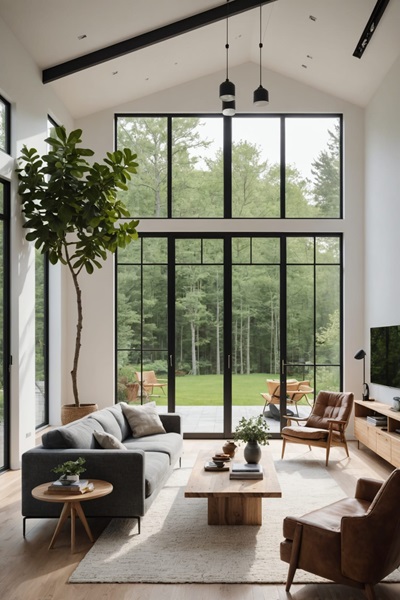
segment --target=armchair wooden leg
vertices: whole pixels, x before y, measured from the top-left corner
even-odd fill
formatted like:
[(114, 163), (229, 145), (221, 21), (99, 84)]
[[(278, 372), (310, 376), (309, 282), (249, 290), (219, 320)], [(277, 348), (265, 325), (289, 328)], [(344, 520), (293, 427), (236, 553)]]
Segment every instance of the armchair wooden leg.
[(285, 590), (289, 592), (297, 568), (301, 545), (302, 533), (303, 527), (301, 523), (297, 523), (296, 527), (293, 541), (293, 545), (291, 555)]
[(286, 441), (284, 437), (283, 439), (282, 450), (281, 459), (283, 459), (285, 451)]
[(365, 588), (364, 589), (367, 600), (376, 600), (376, 594), (375, 596), (374, 586), (370, 584), (365, 584)]

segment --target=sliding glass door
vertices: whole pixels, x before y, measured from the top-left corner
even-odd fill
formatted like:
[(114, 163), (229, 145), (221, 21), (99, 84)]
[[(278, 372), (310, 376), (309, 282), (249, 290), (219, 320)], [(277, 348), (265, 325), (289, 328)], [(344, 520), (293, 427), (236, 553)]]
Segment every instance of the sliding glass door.
[[(341, 241), (339, 236), (250, 235), (225, 234), (200, 236), (173, 234), (167, 237), (145, 236), (118, 255), (117, 295), (117, 399), (138, 403), (154, 400), (160, 412), (175, 411), (182, 415), (185, 435), (196, 437), (230, 436), (241, 417), (263, 413), (269, 379), (284, 386), (286, 378), (309, 382), (311, 389), (341, 389)], [(278, 418), (271, 422), (271, 430), (279, 434), (279, 411)], [(303, 400), (305, 413), (309, 409), (314, 393)], [(147, 384), (151, 373), (160, 384), (152, 387)], [(276, 409), (286, 410), (284, 393), (281, 406)]]

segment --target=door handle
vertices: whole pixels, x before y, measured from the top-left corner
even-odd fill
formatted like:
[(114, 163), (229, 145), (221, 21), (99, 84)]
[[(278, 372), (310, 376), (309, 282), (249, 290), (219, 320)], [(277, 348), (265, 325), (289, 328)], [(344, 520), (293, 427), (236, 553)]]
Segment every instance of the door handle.
[(228, 354), (228, 362), (227, 360), (228, 364), (228, 370), (232, 369), (231, 368), (231, 356), (232, 355)]
[(170, 367), (174, 366), (173, 365), (173, 355), (171, 354), (169, 355), (169, 359)]

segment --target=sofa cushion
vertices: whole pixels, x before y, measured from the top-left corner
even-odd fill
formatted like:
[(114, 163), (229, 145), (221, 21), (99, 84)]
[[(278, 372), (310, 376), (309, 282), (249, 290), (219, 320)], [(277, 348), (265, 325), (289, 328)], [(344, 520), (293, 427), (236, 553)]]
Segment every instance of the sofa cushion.
[(111, 434), (115, 437), (120, 441), (122, 441), (122, 433), (121, 428), (115, 417), (115, 410), (114, 412), (106, 408), (91, 414), (88, 418), (95, 420), (102, 427), (97, 427), (97, 430), (104, 431)]
[(169, 464), (175, 464), (175, 463), (181, 455), (182, 451), (182, 436), (173, 432), (167, 432), (169, 433), (159, 434), (138, 438), (129, 437), (124, 440), (124, 445), (129, 449), (133, 450), (140, 449), (146, 452), (158, 452), (168, 455), (169, 459)]
[(127, 449), (118, 438), (111, 434), (106, 432), (95, 431), (94, 436), (99, 445), (104, 449), (114, 449), (127, 450)]
[(160, 488), (160, 484), (164, 479), (169, 467), (169, 460), (167, 454), (159, 452), (146, 452), (145, 467), (145, 497), (147, 498)]
[(97, 446), (93, 435), (94, 431), (100, 429), (99, 421), (85, 417), (81, 419), (50, 431), (43, 434), (42, 441), (44, 448), (50, 449), (73, 448), (89, 449)]
[(155, 402), (150, 402), (140, 406), (132, 406), (125, 403), (121, 403), (123, 412), (127, 419), (132, 431), (132, 437), (137, 438), (166, 432), (157, 411)]

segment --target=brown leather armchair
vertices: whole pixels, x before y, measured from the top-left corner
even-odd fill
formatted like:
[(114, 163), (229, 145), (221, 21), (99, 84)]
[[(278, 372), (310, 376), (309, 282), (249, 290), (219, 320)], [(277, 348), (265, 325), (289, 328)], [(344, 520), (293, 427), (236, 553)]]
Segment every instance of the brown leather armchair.
[[(320, 391), (316, 399), (311, 412), (307, 418), (302, 418), (291, 416), (284, 417), (288, 422), (288, 426), (283, 428), (281, 434), (283, 439), (282, 452), (282, 459), (284, 456), (286, 444), (288, 442), (308, 445), (311, 451), (311, 446), (323, 447), (326, 448), (326, 467), (328, 463), (331, 446), (341, 446), (345, 448), (348, 458), (349, 454), (345, 434), (345, 430), (348, 424), (352, 409), (354, 398), (353, 393), (341, 393), (324, 391)], [(306, 423), (302, 426), (297, 426), (302, 422)], [(291, 422), (298, 423), (292, 427)]]
[(285, 517), (283, 525), (283, 534), (285, 539), (280, 546), (280, 558), (289, 564), (286, 586), (286, 591), (289, 591), (297, 569), (302, 569), (337, 583), (363, 589), (368, 600), (375, 600), (374, 586), (400, 566), (400, 513), (399, 509), (400, 487), (400, 469), (395, 469), (384, 483), (371, 479), (363, 478), (358, 480), (354, 498), (347, 498), (299, 517)]

